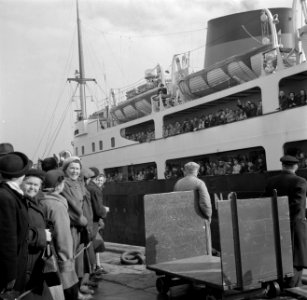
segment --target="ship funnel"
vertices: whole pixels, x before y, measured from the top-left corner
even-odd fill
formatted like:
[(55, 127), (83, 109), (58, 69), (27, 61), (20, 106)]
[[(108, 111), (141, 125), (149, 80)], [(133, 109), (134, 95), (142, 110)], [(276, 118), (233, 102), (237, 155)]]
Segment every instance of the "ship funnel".
[[(232, 56), (245, 53), (253, 49), (258, 48), (262, 45), (262, 35), (261, 18), (262, 10), (255, 10), (251, 11), (234, 14), (210, 20), (208, 23), (207, 37), (206, 41), (205, 68), (224, 60)], [(276, 19), (278, 17), (279, 22), (276, 26), (277, 32), (281, 32), (279, 43), (283, 45), (284, 48), (289, 48), (291, 49), (295, 47), (293, 40), (293, 24), (292, 26), (293, 13), (292, 8), (275, 8), (270, 10)], [(272, 43), (272, 38), (269, 42)]]

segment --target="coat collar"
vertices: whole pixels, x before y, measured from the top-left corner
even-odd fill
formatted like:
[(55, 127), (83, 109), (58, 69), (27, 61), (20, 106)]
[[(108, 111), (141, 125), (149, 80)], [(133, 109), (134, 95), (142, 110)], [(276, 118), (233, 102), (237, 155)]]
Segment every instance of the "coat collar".
[(67, 208), (68, 208), (67, 200), (61, 195), (53, 193), (53, 192), (44, 193), (44, 198), (40, 201), (45, 201), (49, 200), (53, 201), (57, 201), (61, 203)]
[(10, 181), (6, 181), (6, 183), (11, 189), (16, 191), (17, 192), (21, 195), (22, 195), (23, 197), (24, 193), (18, 184), (14, 181), (8, 180)]

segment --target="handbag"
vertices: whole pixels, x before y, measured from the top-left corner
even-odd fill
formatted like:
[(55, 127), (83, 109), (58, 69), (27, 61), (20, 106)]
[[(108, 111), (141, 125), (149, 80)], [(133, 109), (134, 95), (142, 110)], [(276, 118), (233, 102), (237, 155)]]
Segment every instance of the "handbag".
[(48, 242), (47, 245), (42, 255), (42, 260), (44, 261), (43, 272), (44, 278), (46, 282), (46, 283), (49, 287), (54, 286), (60, 285), (61, 283), (59, 272), (59, 270), (56, 257), (51, 250), (51, 246)]
[(106, 250), (105, 246), (104, 241), (101, 235), (100, 230), (99, 230), (96, 235), (95, 239), (93, 241), (93, 245), (95, 252), (104, 252)]

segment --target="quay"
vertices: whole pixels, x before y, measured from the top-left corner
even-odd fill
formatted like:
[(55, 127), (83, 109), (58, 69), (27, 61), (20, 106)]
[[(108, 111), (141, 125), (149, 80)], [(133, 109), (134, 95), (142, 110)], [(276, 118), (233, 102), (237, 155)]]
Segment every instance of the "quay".
[[(307, 286), (287, 289), (283, 283), (289, 276), (293, 276), (292, 250), (290, 233), (288, 199), (284, 197), (277, 197), (276, 190), (272, 198), (237, 199), (236, 193), (231, 194), (229, 201), (218, 201), (217, 206), (219, 222), (220, 255), (211, 255), (211, 249), (208, 245), (208, 241), (202, 230), (198, 230), (201, 219), (195, 218), (194, 208), (190, 205), (195, 196), (191, 191), (170, 193), (146, 195), (144, 201), (146, 236), (146, 248), (112, 243), (106, 243), (106, 252), (101, 254), (101, 259), (104, 267), (108, 273), (103, 278), (102, 288), (98, 288), (96, 299), (103, 297), (107, 299), (204, 299), (256, 299), (263, 298), (288, 299), (307, 298)], [(146, 256), (146, 265), (121, 265), (121, 254), (128, 251), (139, 251)], [(307, 280), (307, 272), (303, 275), (305, 284)], [(188, 228), (179, 224), (189, 224)], [(111, 298), (107, 298), (110, 291)], [(157, 214), (159, 218), (157, 223)]]
[[(99, 285), (95, 291), (93, 300), (147, 300), (163, 300), (172, 299), (176, 300), (193, 299), (193, 300), (204, 299), (204, 295), (200, 287), (189, 288), (187, 285), (182, 286), (172, 287), (167, 295), (160, 295), (157, 291), (155, 286), (156, 276), (154, 272), (147, 270), (145, 265), (122, 265), (120, 262), (120, 257), (123, 252), (128, 251), (141, 251), (142, 253), (145, 251), (144, 247), (140, 247), (106, 242), (106, 251), (101, 254), (101, 261), (103, 266), (108, 272), (99, 283)], [(290, 295), (273, 298), (279, 300), (283, 300), (302, 299), (307, 297), (297, 297), (295, 298)], [(303, 277), (303, 282), (306, 286), (303, 286), (302, 291), (307, 286), (307, 270), (304, 270)], [(261, 300), (261, 297), (259, 297), (255, 298)]]

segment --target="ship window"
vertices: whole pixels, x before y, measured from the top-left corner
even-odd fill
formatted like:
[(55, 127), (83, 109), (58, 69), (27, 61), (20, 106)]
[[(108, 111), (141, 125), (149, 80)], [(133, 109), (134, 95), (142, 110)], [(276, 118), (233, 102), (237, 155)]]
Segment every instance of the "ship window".
[(103, 150), (103, 141), (100, 140), (99, 143), (99, 150)]
[(75, 155), (78, 156), (78, 147), (76, 147), (75, 150)]
[(92, 152), (95, 152), (95, 142), (92, 142)]
[(81, 152), (83, 156), (85, 154), (85, 150), (83, 145), (81, 148)]
[(115, 146), (115, 139), (113, 136), (111, 139), (111, 147), (114, 148)]
[(283, 148), (285, 156), (286, 155), (291, 155), (296, 157), (299, 161), (299, 169), (306, 169), (307, 167), (307, 140), (300, 140), (302, 141), (297, 141), (285, 143)]
[(148, 163), (133, 165), (119, 167), (113, 168), (109, 168), (104, 170), (105, 174), (106, 174), (107, 182), (112, 182), (133, 181), (137, 181), (152, 180), (157, 179), (157, 170), (156, 163), (152, 162)]
[(211, 127), (235, 122), (262, 115), (262, 109), (261, 92), (260, 88), (257, 87), (252, 89), (247, 90), (210, 102), (171, 114), (165, 116), (163, 120), (164, 131), (162, 136), (166, 137), (189, 132), (205, 129)]
[(279, 107), (283, 110), (305, 105), (307, 104), (307, 92), (306, 88), (307, 84), (307, 72), (301, 72), (303, 73), (296, 74), (292, 76), (284, 78), (280, 81), (279, 86)]
[(183, 176), (182, 171), (181, 171), (187, 162), (194, 161), (200, 165), (199, 176), (222, 175), (227, 175), (249, 173), (261, 173), (267, 171), (266, 162), (265, 151), (263, 147), (252, 147), (254, 148), (249, 148), (224, 152), (215, 153), (181, 158), (166, 161), (165, 176), (166, 179), (179, 177)]
[(141, 143), (144, 142), (148, 142), (155, 139), (154, 121), (150, 119), (150, 121), (145, 122), (132, 126), (121, 129), (120, 133), (122, 137), (133, 141), (137, 141)]

